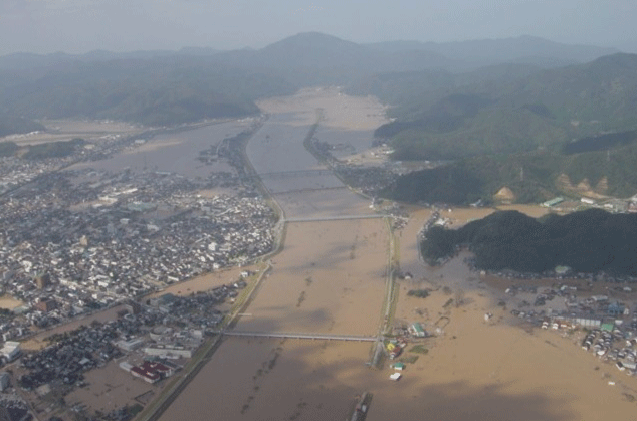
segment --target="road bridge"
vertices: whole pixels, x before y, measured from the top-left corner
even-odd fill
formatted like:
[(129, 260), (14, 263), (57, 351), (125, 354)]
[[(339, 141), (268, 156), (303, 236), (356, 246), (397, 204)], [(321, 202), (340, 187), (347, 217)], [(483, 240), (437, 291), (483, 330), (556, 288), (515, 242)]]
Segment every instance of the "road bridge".
[(330, 216), (308, 217), (286, 218), (283, 222), (313, 222), (328, 221), (345, 220), (368, 219), (378, 219), (387, 217), (387, 215), (379, 214), (372, 214), (368, 215), (344, 215)]
[(296, 170), (273, 172), (259, 173), (256, 175), (262, 179), (275, 179), (286, 178), (301, 177), (314, 176), (329, 175), (333, 175), (332, 171), (328, 169), (311, 169), (307, 170)]
[(294, 339), (305, 340), (315, 340), (338, 341), (361, 342), (376, 342), (380, 339), (378, 337), (351, 335), (314, 334), (290, 333), (268, 332), (254, 332), (232, 331), (214, 331), (211, 333), (219, 334), (225, 336), (256, 338)]
[(341, 190), (348, 189), (348, 187), (343, 185), (344, 186), (326, 187), (306, 188), (298, 189), (294, 189), (278, 192), (271, 192), (272, 195), (280, 195), (298, 193), (312, 192), (330, 190)]

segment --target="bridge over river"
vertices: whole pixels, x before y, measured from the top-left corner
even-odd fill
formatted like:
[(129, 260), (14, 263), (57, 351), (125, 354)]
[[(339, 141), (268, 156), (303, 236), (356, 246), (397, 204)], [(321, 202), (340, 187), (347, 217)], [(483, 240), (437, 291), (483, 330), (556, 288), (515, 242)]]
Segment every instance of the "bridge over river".
[(388, 217), (388, 215), (384, 214), (365, 214), (361, 215), (341, 215), (327, 216), (305, 217), (299, 217), (287, 218), (282, 221), (292, 223), (301, 222), (306, 222), (329, 221), (346, 220), (369, 219), (378, 219)]
[(334, 175), (333, 171), (330, 169), (307, 169), (303, 170), (294, 170), (284, 171), (266, 172), (258, 173), (254, 178), (258, 177), (263, 180), (266, 179), (283, 179), (287, 178), (310, 177), (328, 175)]
[(380, 340), (378, 337), (351, 335), (342, 335), (322, 334), (308, 333), (310, 334), (294, 333), (266, 332), (229, 331), (212, 331), (211, 333), (227, 336), (257, 338), (272, 338), (289, 339), (312, 340), (340, 341), (355, 342), (376, 342)]

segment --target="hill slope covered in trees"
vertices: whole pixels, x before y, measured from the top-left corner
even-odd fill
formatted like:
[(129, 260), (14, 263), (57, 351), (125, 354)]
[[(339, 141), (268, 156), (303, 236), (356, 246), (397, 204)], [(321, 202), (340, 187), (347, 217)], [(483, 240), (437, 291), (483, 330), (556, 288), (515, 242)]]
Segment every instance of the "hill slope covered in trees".
[(476, 221), (471, 222), (457, 230), (452, 230), (435, 227), (429, 230), (426, 238), (421, 244), (421, 250), (426, 259), (430, 261), (452, 254), (457, 245), (466, 244), (475, 255), (476, 266), (481, 269), (494, 270), (509, 269), (522, 272), (541, 272), (554, 270), (557, 265), (567, 266), (578, 272), (594, 273), (601, 271), (615, 274), (637, 276), (637, 267), (634, 262), (637, 251), (637, 214), (613, 214), (597, 209), (593, 209), (562, 216), (550, 215), (541, 221), (527, 216), (515, 211), (498, 212)]

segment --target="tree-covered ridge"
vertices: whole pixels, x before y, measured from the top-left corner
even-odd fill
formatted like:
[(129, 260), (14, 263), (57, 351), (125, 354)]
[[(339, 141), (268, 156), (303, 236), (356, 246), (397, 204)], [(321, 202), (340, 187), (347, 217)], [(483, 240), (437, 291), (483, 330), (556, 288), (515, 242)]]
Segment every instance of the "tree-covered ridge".
[(61, 141), (32, 145), (28, 146), (26, 151), (22, 156), (23, 159), (32, 160), (55, 158), (63, 158), (72, 155), (77, 149), (82, 147), (86, 142), (82, 139), (77, 138), (67, 141)]
[(82, 139), (76, 138), (68, 141), (60, 141), (24, 146), (22, 148), (15, 143), (10, 141), (0, 142), (0, 157), (20, 156), (22, 159), (31, 160), (36, 160), (54, 158), (63, 158), (71, 155), (87, 143)]
[(540, 221), (515, 211), (497, 212), (479, 220), (471, 222), (457, 230), (452, 230), (434, 227), (429, 230), (425, 239), (421, 244), (421, 251), (427, 260), (432, 261), (452, 254), (458, 245), (465, 244), (475, 255), (476, 266), (481, 269), (492, 270), (509, 269), (522, 272), (534, 272), (539, 273), (553, 270), (560, 265), (567, 266), (578, 272), (594, 273), (602, 271), (615, 274), (637, 276), (637, 214), (612, 214), (596, 208), (562, 216), (552, 215)]
[(42, 125), (26, 119), (18, 117), (12, 117), (0, 115), (0, 138), (14, 134), (24, 134), (33, 132), (38, 131), (44, 131), (45, 129)]
[(398, 121), (378, 130), (377, 136), (391, 139), (395, 146), (397, 159), (455, 159), (494, 153), (517, 153), (539, 149), (559, 150), (572, 140), (608, 133), (634, 130), (637, 126), (637, 116), (634, 111), (637, 100), (637, 55), (620, 53), (602, 57), (589, 63), (533, 72), (530, 67), (512, 67), (500, 66), (500, 73), (495, 72), (490, 78), (477, 71), (460, 76), (443, 75), (430, 72), (422, 75), (422, 82), (416, 82), (413, 74), (389, 74), (382, 83), (370, 84), (383, 94), (382, 86), (391, 86), (393, 93), (387, 98), (398, 102), (393, 112)]
[(178, 60), (174, 57), (143, 60), (118, 60), (103, 62), (71, 63), (43, 71), (34, 71), (31, 77), (21, 78), (15, 83), (0, 87), (0, 111), (12, 116), (24, 116), (30, 118), (83, 118), (123, 120), (152, 126), (182, 124), (209, 118), (231, 118), (252, 115), (259, 112), (253, 101), (258, 97), (292, 93), (297, 88), (278, 76), (254, 70), (233, 68), (203, 59), (190, 57)]
[[(406, 202), (443, 202), (456, 205), (465, 205), (480, 199), (487, 203), (494, 200), (494, 195), (504, 187), (508, 188), (513, 194), (511, 201), (522, 203), (535, 203), (544, 201), (558, 195), (586, 196), (587, 192), (576, 189), (581, 183), (589, 186), (589, 190), (596, 194), (617, 197), (629, 197), (634, 195), (637, 190), (637, 139), (631, 140), (626, 146), (621, 144), (632, 136), (610, 137), (610, 146), (606, 149), (601, 139), (593, 143), (595, 151), (567, 154), (549, 151), (536, 151), (511, 155), (498, 154), (478, 156), (460, 160), (440, 167), (410, 173), (399, 178), (382, 192), (383, 196)], [(572, 147), (584, 149), (589, 147), (589, 142)], [(563, 184), (567, 180), (571, 185)]]
[(3, 141), (5, 142), (0, 142), (0, 157), (6, 157), (13, 156), (19, 149), (18, 145), (14, 142), (8, 141)]

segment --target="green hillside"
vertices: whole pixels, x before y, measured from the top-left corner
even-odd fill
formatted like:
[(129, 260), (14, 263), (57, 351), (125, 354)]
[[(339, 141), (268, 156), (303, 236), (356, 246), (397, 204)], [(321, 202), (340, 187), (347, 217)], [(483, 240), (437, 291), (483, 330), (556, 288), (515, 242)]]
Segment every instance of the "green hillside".
[[(379, 129), (376, 136), (391, 139), (395, 146), (397, 159), (438, 159), (461, 158), (497, 152), (511, 153), (544, 149), (559, 149), (572, 140), (609, 132), (633, 130), (637, 127), (637, 115), (634, 111), (637, 101), (637, 55), (620, 53), (600, 58), (590, 63), (540, 71), (515, 79), (514, 75), (525, 73), (521, 68), (511, 74), (512, 79), (504, 77), (500, 80), (483, 80), (456, 87), (447, 93), (440, 89), (428, 91), (418, 103), (408, 100), (394, 110), (401, 114), (393, 125), (399, 130), (391, 130), (391, 125)], [(393, 95), (400, 102), (402, 97), (400, 84), (393, 84), (397, 92)], [(481, 98), (482, 102), (476, 105), (475, 98)], [(402, 90), (408, 90), (407, 83)]]
[[(637, 115), (637, 54), (615, 54), (600, 58), (590, 63), (540, 71), (515, 79), (513, 75), (525, 72), (521, 67), (510, 72), (512, 79), (493, 80), (481, 79), (474, 74), (473, 83), (456, 88), (440, 96), (441, 90), (429, 91), (420, 102), (420, 114), (398, 107), (395, 111), (402, 112), (404, 117), (377, 130), (376, 136), (389, 141), (395, 149), (393, 158), (399, 160), (452, 160), (449, 165), (404, 176), (382, 194), (400, 200), (466, 204), (481, 198), (488, 202), (503, 187), (510, 189), (516, 202), (538, 202), (559, 194), (578, 196), (587, 194), (625, 197), (637, 194)], [(471, 77), (464, 75), (462, 80), (469, 81)], [(411, 107), (416, 106), (411, 102), (405, 102)]]
[[(460, 160), (432, 169), (414, 172), (401, 177), (391, 186), (383, 191), (383, 195), (400, 201), (415, 202), (420, 201), (429, 203), (442, 202), (453, 204), (468, 204), (480, 199), (488, 203), (495, 200), (493, 196), (503, 187), (510, 189), (514, 196), (513, 201), (520, 203), (535, 203), (544, 201), (557, 195), (585, 196), (591, 193), (607, 196), (620, 197), (628, 197), (637, 193), (637, 172), (634, 164), (637, 160), (637, 140), (619, 148), (566, 155), (559, 152), (539, 151), (507, 155), (501, 154), (484, 155)], [(590, 186), (588, 192), (578, 188), (581, 182)], [(566, 179), (571, 185), (564, 185)]]
[(0, 115), (0, 138), (10, 135), (15, 134), (22, 134), (29, 133), (37, 131), (43, 131), (46, 129), (41, 125), (29, 120), (23, 118), (15, 117), (4, 116)]
[(255, 114), (258, 110), (254, 103), (255, 98), (294, 92), (297, 88), (279, 77), (270, 74), (232, 68), (212, 63), (203, 59), (190, 57), (179, 60), (163, 58), (148, 60), (117, 60), (104, 63), (73, 63), (28, 80), (0, 89), (0, 105), (7, 114), (32, 118), (78, 118), (113, 119), (141, 123), (147, 125), (173, 125), (211, 118), (240, 117)]
[(637, 269), (634, 264), (634, 255), (637, 248), (637, 214), (613, 214), (597, 209), (593, 209), (561, 216), (553, 215), (541, 221), (515, 211), (497, 212), (479, 220), (471, 222), (457, 230), (451, 230), (435, 227), (430, 229), (421, 245), (421, 249), (426, 259), (433, 263), (438, 259), (453, 254), (456, 245), (467, 244), (475, 256), (476, 266), (481, 269), (495, 270), (510, 269), (523, 272), (534, 272), (538, 273), (554, 270), (557, 265), (567, 266), (578, 272), (595, 273), (601, 271), (618, 275), (637, 276)]

